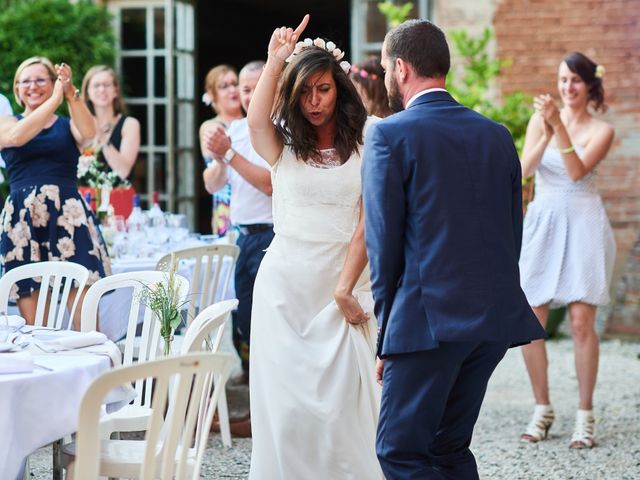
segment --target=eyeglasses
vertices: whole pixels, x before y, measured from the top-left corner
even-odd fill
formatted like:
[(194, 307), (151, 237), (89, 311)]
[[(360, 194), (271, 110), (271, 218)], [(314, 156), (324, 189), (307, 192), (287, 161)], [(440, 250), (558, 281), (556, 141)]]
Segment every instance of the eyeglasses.
[(109, 82), (103, 82), (101, 83), (93, 83), (90, 85), (90, 89), (93, 90), (99, 90), (100, 88), (109, 89), (113, 87), (115, 83)]
[(24, 88), (29, 88), (32, 84), (38, 87), (43, 87), (52, 79), (48, 78), (36, 78), (34, 79), (28, 79), (22, 80), (18, 82), (18, 85)]
[(224, 82), (226, 83), (218, 84), (217, 87), (220, 90), (225, 90), (232, 87), (236, 88), (238, 87), (238, 83), (236, 82)]

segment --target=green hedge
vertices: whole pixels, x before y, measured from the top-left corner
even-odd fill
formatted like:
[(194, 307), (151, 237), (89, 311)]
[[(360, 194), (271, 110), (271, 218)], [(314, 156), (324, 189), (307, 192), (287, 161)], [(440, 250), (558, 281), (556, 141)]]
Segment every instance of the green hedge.
[(96, 5), (86, 0), (81, 0), (73, 4), (66, 0), (0, 0), (0, 79), (0, 92), (6, 95), (16, 108), (12, 92), (13, 76), (18, 65), (27, 58), (35, 55), (48, 57), (55, 63), (65, 62), (73, 68), (74, 84), (79, 88), (84, 73), (92, 66), (98, 64), (113, 65), (115, 54), (115, 39), (111, 24), (111, 16), (104, 6)]
[[(14, 111), (18, 111), (13, 95), (13, 78), (16, 70), (22, 61), (32, 56), (45, 56), (55, 63), (65, 62), (72, 67), (74, 84), (79, 88), (85, 72), (92, 66), (98, 64), (113, 65), (115, 54), (115, 39), (111, 25), (111, 16), (104, 6), (97, 6), (85, 0), (72, 4), (67, 0), (0, 0), (0, 60), (0, 90), (12, 103)], [(8, 186), (5, 173), (5, 182), (0, 185), (0, 194), (5, 199), (8, 193)], [(60, 107), (60, 113), (67, 114), (66, 103)]]

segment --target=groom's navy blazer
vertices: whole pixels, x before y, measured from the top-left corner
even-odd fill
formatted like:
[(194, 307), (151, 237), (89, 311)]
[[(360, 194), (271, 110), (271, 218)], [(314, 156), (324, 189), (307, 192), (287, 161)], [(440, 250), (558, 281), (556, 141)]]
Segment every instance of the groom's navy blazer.
[(367, 133), (362, 168), (366, 244), (371, 268), (375, 311), (380, 327), (378, 355), (382, 356), (437, 348), (439, 341), (503, 341), (514, 345), (545, 337), (544, 332), (528, 304), (520, 285), (518, 264), (522, 232), (521, 166), (511, 136), (506, 128), (459, 104), (445, 91), (432, 91), (419, 97), (406, 109), (372, 126)]

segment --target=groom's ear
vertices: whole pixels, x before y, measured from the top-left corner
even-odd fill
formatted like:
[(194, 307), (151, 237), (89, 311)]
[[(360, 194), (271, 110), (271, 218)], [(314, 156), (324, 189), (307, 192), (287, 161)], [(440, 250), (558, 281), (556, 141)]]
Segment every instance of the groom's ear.
[(395, 58), (395, 69), (397, 73), (397, 81), (400, 83), (405, 83), (409, 78), (409, 74), (410, 64), (401, 58)]

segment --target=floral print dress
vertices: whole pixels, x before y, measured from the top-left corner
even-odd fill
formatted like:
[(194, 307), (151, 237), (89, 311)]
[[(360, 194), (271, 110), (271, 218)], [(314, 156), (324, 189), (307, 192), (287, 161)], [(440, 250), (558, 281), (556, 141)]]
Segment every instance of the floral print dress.
[[(3, 273), (21, 265), (42, 261), (70, 261), (84, 265), (90, 272), (89, 284), (111, 273), (108, 255), (101, 235), (93, 215), (79, 193), (76, 184), (76, 172), (79, 153), (70, 130), (70, 120), (59, 116), (52, 126), (41, 131), (38, 135), (21, 147), (3, 148), (2, 153), (6, 163), (11, 192), (5, 202), (0, 219), (0, 263)], [(11, 293), (12, 298), (28, 296), (40, 287), (35, 278), (18, 282)]]

